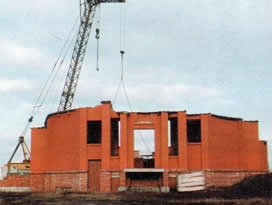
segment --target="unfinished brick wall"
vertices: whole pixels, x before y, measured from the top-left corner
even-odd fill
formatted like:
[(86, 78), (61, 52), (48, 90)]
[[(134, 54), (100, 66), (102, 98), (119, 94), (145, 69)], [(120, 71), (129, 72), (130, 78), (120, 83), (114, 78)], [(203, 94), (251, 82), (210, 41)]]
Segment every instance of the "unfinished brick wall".
[[(162, 191), (166, 191), (170, 188), (177, 189), (176, 175), (183, 172), (207, 170), (207, 186), (227, 186), (240, 181), (247, 176), (267, 172), (267, 148), (264, 142), (260, 142), (258, 138), (258, 122), (246, 122), (241, 119), (205, 114), (187, 115), (185, 111), (175, 112), (161, 112), (139, 113), (116, 112), (112, 110), (110, 102), (91, 108), (82, 108), (61, 113), (52, 114), (48, 116), (44, 128), (32, 128), (32, 150), (30, 184), (33, 192), (54, 192), (61, 189), (77, 192), (106, 192), (125, 191), (133, 182), (135, 186), (157, 186), (157, 180)], [(143, 168), (143, 158), (138, 164), (135, 160), (134, 148), (135, 142), (134, 131), (142, 129), (154, 130), (154, 145), (155, 151), (152, 155), (155, 162), (154, 168), (164, 169), (162, 176), (151, 181), (148, 177), (141, 178), (129, 177), (124, 169)], [(88, 140), (88, 134), (93, 128), (88, 124), (98, 120), (101, 132), (97, 141)], [(197, 140), (192, 140), (191, 130), (197, 130)], [(168, 138), (171, 142), (171, 146), (175, 151), (169, 153)], [(189, 122), (196, 121), (198, 126), (193, 129)], [(217, 170), (232, 170), (223, 173)], [(238, 170), (248, 170), (242, 173)], [(255, 174), (252, 170), (258, 170)], [(170, 119), (170, 128), (168, 125)]]
[[(224, 187), (231, 186), (235, 184), (240, 182), (247, 177), (256, 175), (265, 174), (269, 172), (267, 171), (249, 171), (229, 170), (206, 170), (205, 173), (205, 177), (206, 185), (207, 189), (212, 189), (218, 187)], [(169, 187), (173, 190), (177, 190), (177, 175), (185, 173), (189, 173), (187, 172), (173, 172), (169, 173), (168, 181)]]
[(31, 177), (31, 184), (30, 182), (32, 192), (56, 192), (58, 188), (59, 189), (68, 190), (75, 192), (87, 192), (87, 173), (51, 173), (47, 174), (32, 174)]
[(30, 183), (31, 191), (34, 192), (42, 192), (44, 191), (45, 181), (45, 175), (41, 174), (31, 174), (30, 177)]
[(261, 174), (265, 174), (268, 172), (266, 171), (206, 171), (205, 173), (206, 181), (206, 185), (208, 188), (211, 187), (221, 187), (230, 186), (234, 184), (238, 183), (247, 177)]
[(29, 187), (30, 185), (30, 176), (28, 175), (8, 175), (5, 179), (1, 180), (0, 181), (0, 187)]

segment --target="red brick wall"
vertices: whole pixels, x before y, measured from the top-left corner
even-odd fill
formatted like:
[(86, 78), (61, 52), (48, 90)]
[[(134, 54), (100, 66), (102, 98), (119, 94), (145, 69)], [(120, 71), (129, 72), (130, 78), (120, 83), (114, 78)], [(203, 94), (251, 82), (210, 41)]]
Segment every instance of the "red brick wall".
[(88, 156), (88, 160), (100, 160), (101, 158), (101, 144), (88, 144), (87, 147)]
[(120, 178), (111, 178), (111, 192), (118, 192), (118, 188), (120, 185)]
[(161, 180), (158, 179), (150, 180), (145, 179), (141, 180), (130, 179), (129, 182), (130, 180), (129, 185), (131, 187), (161, 187), (162, 185)]
[[(267, 154), (267, 149), (266, 145), (258, 139), (258, 122), (235, 121), (231, 120), (220, 119), (209, 115), (208, 130), (208, 167), (202, 167), (215, 170), (221, 169), (226, 170), (226, 169), (233, 170), (243, 170), (252, 171), (256, 170), (263, 171), (268, 171)], [(202, 148), (202, 152), (204, 151)]]
[(251, 171), (253, 172), (247, 171), (206, 171), (205, 176), (206, 174), (206, 186), (209, 187), (221, 187), (230, 186), (234, 184), (238, 183), (247, 177), (260, 174), (264, 174), (268, 172), (262, 171)]
[[(213, 170), (215, 171), (205, 171), (205, 174), (206, 186), (208, 189), (212, 189), (212, 187), (222, 187), (231, 186), (234, 184), (241, 182), (244, 178), (255, 175), (264, 174), (269, 173), (266, 171), (250, 171), (222, 170), (223, 171), (217, 170)], [(172, 172), (170, 173), (169, 174), (168, 183), (170, 188), (176, 190), (177, 188), (177, 178), (173, 176), (176, 174), (183, 174), (179, 172), (179, 173)]]
[(0, 187), (29, 187), (30, 185), (30, 176), (28, 175), (8, 175), (4, 180), (0, 180)]
[[(74, 111), (68, 112), (58, 115), (54, 115), (50, 116), (47, 120), (47, 127), (42, 129), (36, 128), (32, 128), (31, 147), (31, 153), (32, 157), (31, 162), (31, 173), (39, 174), (47, 172), (65, 171), (80, 170), (86, 170), (87, 167), (83, 167), (83, 163), (86, 166), (86, 155), (83, 159), (83, 151), (87, 151), (87, 145), (86, 141), (83, 136), (80, 135), (81, 128), (80, 125), (80, 109)], [(84, 147), (80, 144), (84, 142)]]
[(125, 187), (126, 185), (126, 173), (122, 171), (120, 173), (120, 185), (121, 187)]
[(239, 144), (239, 139), (241, 136), (241, 131), (240, 124), (243, 123), (239, 121), (220, 119), (215, 117), (209, 116), (209, 124), (208, 128), (209, 132), (208, 139), (208, 150), (209, 156), (208, 163), (209, 163), (207, 168), (212, 169), (229, 169), (231, 170), (236, 169), (240, 169), (239, 162), (239, 151), (240, 153)]
[(70, 188), (74, 192), (87, 192), (87, 173), (53, 173), (51, 174), (32, 174), (31, 177), (30, 183), (32, 192), (55, 192), (57, 188)]
[(169, 156), (168, 159), (168, 168), (170, 169), (175, 168), (173, 169), (177, 168), (178, 162), (179, 164), (178, 160), (178, 156)]
[(240, 152), (240, 165), (241, 169), (248, 170), (266, 170), (268, 169), (267, 150), (267, 146), (261, 141), (259, 141), (258, 136), (258, 123), (254, 122), (243, 122), (241, 126), (242, 134), (240, 138), (240, 142), (239, 146)]
[(111, 157), (111, 163), (110, 161), (111, 166), (110, 164), (112, 170), (118, 170), (119, 172), (120, 168), (120, 157)]
[(31, 191), (34, 192), (42, 192), (44, 191), (45, 181), (45, 175), (39, 174), (31, 174), (30, 177), (30, 183)]
[(111, 172), (107, 171), (102, 171), (100, 175), (100, 191), (103, 192), (107, 193), (111, 192)]
[(202, 169), (202, 165), (201, 150), (201, 143), (188, 143), (187, 145), (188, 155), (187, 153), (188, 159), (188, 169), (191, 170), (200, 170)]

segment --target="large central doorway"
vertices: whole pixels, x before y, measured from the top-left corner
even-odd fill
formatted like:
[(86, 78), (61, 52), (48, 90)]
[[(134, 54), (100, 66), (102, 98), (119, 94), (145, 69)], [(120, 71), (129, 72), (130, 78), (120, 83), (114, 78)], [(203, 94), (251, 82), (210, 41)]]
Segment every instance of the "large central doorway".
[(135, 129), (134, 132), (134, 168), (155, 168), (155, 162), (154, 158), (155, 154), (155, 133), (153, 129)]

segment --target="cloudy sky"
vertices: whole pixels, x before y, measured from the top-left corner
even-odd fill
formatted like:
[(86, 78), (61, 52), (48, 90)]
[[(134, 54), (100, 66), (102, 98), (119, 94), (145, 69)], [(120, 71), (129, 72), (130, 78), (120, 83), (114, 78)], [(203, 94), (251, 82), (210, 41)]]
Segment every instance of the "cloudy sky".
[[(126, 52), (124, 58), (124, 80), (133, 111), (185, 110), (189, 113), (211, 113), (259, 121), (259, 133), (260, 139), (272, 139), (272, 129), (270, 125), (272, 90), (270, 85), (272, 58), (272, 0), (220, 0), (172, 0), (168, 1), (158, 0), (128, 0), (127, 4), (102, 4), (100, 14), (100, 27), (101, 31), (99, 63), (100, 71), (96, 72), (96, 43), (94, 29), (92, 31), (73, 106), (78, 107), (95, 106), (102, 100), (113, 100), (120, 79), (121, 71), (120, 47)], [(78, 27), (78, 23), (73, 27), (79, 16), (79, 0), (31, 0), (27, 1), (15, 0), (13, 1), (0, 1), (0, 100), (1, 104), (0, 109), (0, 165), (7, 162), (28, 119), (44, 84), (50, 73), (70, 32), (75, 33)], [(33, 122), (32, 127), (43, 126), (46, 115), (57, 110), (58, 105), (72, 50), (73, 45), (69, 51), (63, 65), (54, 79), (45, 102), (41, 107)], [(114, 105), (114, 110), (129, 110), (123, 88), (119, 90), (117, 99)], [(30, 130), (25, 140), (30, 144)], [(96, 20), (92, 28), (96, 27)]]

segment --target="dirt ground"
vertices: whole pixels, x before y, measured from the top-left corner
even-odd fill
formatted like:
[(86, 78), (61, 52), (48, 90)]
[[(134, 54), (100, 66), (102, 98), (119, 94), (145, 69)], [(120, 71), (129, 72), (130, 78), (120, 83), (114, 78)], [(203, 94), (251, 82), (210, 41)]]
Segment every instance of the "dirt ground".
[(84, 205), (103, 204), (130, 204), (134, 205), (143, 204), (160, 205), (167, 204), (171, 205), (176, 204), (199, 205), (227, 204), (228, 205), (237, 204), (244, 205), (253, 205), (272, 204), (272, 174), (266, 174), (247, 178), (241, 182), (229, 188), (218, 188), (214, 190), (186, 193), (171, 192), (169, 193), (143, 193), (127, 192), (106, 194), (96, 193), (27, 193), (23, 194), (15, 193), (0, 193), (0, 205), (18, 204), (29, 205), (67, 205), (80, 204)]
[(15, 194), (5, 193), (0, 194), (0, 205), (16, 204), (31, 205), (69, 205), (80, 204), (84, 205), (103, 204), (125, 204), (129, 205), (148, 204), (160, 205), (167, 204), (172, 205), (176, 204), (199, 205), (225, 204), (230, 205), (234, 204), (249, 205), (272, 204), (272, 197), (254, 197), (234, 198), (227, 195), (220, 194), (219, 192), (205, 192), (183, 193), (139, 193), (128, 192), (124, 193), (104, 194), (98, 194), (66, 193), (59, 194), (53, 193), (39, 193), (19, 194)]

